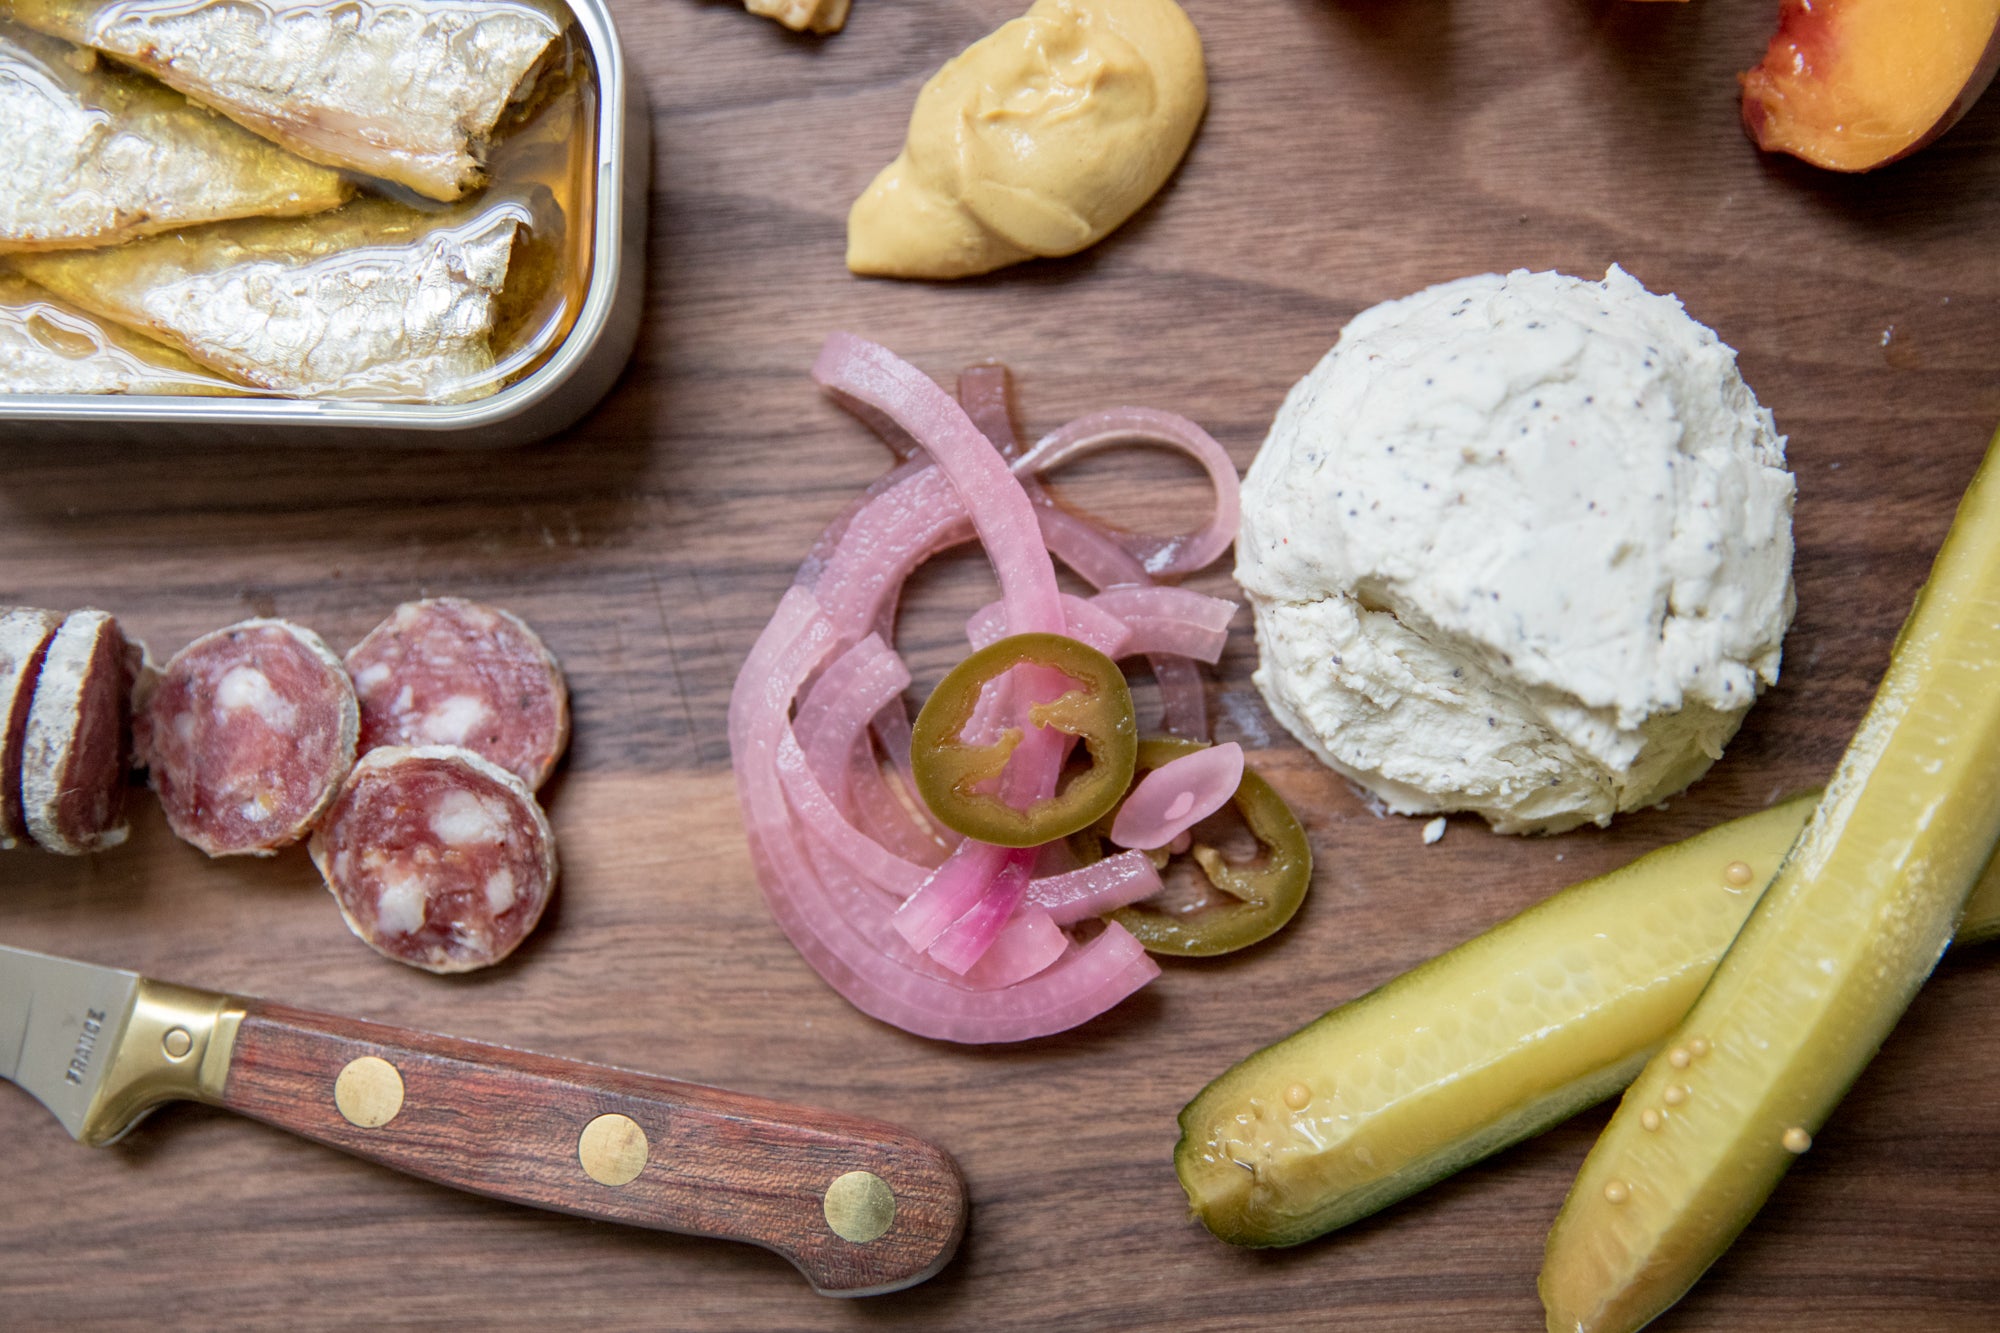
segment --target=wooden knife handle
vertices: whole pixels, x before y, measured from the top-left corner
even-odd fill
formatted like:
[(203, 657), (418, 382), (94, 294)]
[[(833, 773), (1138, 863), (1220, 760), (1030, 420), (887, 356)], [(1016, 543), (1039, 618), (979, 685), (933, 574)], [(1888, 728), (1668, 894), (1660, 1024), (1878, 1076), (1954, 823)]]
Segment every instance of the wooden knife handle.
[(886, 1124), (622, 1070), (246, 1000), (220, 1101), (229, 1109), (401, 1171), (475, 1193), (597, 1219), (753, 1243), (785, 1255), (823, 1295), (860, 1296), (904, 1288), (933, 1276), (952, 1257), (962, 1233), (966, 1204), (963, 1179), (948, 1153)]

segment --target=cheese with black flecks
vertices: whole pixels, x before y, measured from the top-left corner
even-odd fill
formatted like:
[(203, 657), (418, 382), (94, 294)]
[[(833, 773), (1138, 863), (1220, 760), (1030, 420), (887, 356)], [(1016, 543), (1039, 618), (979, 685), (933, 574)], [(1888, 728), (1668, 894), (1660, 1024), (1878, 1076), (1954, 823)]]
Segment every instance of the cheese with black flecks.
[(1287, 398), (1245, 482), (1237, 574), (1254, 607), (1261, 657), (1255, 680), (1278, 719), (1323, 759), (1400, 814), (1474, 810), (1504, 832), (1552, 832), (1660, 801), (1695, 780), (1719, 756), (1759, 691), (1777, 679), (1782, 641), (1793, 611), (1791, 514), (1794, 486), (1772, 418), (1741, 379), (1731, 347), (1614, 265), (1602, 283), (1529, 271), (1465, 278), (1363, 311)]

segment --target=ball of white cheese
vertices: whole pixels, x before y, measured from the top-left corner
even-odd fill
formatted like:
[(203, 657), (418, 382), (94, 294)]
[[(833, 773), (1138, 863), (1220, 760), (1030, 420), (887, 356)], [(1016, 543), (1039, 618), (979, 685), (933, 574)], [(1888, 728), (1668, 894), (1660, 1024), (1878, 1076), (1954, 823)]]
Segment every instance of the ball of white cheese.
[(1554, 273), (1487, 274), (1444, 284), (1357, 315), (1319, 365), (1290, 391), (1245, 482), (1237, 574), (1254, 607), (1261, 660), (1254, 679), (1274, 713), (1306, 746), (1400, 814), (1477, 811), (1501, 832), (1553, 832), (1660, 801), (1699, 777), (1720, 754), (1760, 689), (1777, 679), (1782, 639), (1793, 613), (1791, 511), (1795, 489), (1773, 421), (1738, 375), (1734, 352), (1669, 296), (1653, 295), (1615, 265), (1601, 284)]

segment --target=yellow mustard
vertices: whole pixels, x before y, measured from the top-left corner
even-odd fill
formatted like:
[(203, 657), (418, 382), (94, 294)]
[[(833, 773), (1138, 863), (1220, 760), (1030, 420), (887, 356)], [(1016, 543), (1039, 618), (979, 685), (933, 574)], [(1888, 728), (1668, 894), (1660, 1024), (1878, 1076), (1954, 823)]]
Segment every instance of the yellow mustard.
[(1097, 242), (1132, 215), (1163, 184), (1186, 151), (1205, 106), (1206, 82), (1200, 37), (1175, 0), (1037, 0), (1029, 11), (974, 44), (939, 70), (919, 93), (902, 153), (882, 171), (849, 212), (847, 264), (855, 273), (912, 278), (971, 276), (1032, 257), (1068, 255)]

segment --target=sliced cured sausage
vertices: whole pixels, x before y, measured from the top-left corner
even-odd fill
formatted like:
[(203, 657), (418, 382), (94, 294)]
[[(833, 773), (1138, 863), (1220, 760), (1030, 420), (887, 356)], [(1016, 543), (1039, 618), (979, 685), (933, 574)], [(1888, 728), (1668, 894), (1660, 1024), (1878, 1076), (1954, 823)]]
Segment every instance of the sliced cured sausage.
[(138, 721), (138, 748), (174, 833), (211, 855), (267, 855), (302, 838), (333, 798), (354, 760), (359, 721), (356, 696), (340, 662), (313, 631), (279, 620), (248, 620), (199, 638), (174, 655), (150, 689)]
[(85, 854), (122, 844), (129, 831), (123, 817), (126, 782), (130, 766), (130, 700), (136, 658), (114, 618), (103, 611), (84, 609), (67, 615), (47, 645), (30, 707), (21, 752), (21, 797), (26, 830), (43, 849), (66, 854)]
[(402, 604), (347, 654), (346, 665), (361, 703), (361, 751), (383, 746), (455, 745), (472, 750), (518, 776), (532, 791), (544, 783), (568, 741), (569, 720), (566, 688), (559, 664), (537, 635), (513, 614), (460, 598), (437, 598)]
[(45, 652), (62, 619), (58, 613), (32, 608), (0, 608), (0, 849), (10, 849), (28, 834), (22, 800), (22, 759), (29, 712)]
[(520, 778), (461, 747), (381, 747), (361, 757), (308, 847), (353, 934), (385, 956), (435, 973), (465, 972), (506, 958), (537, 924), (549, 899), (557, 873), (554, 837), (537, 802)]

